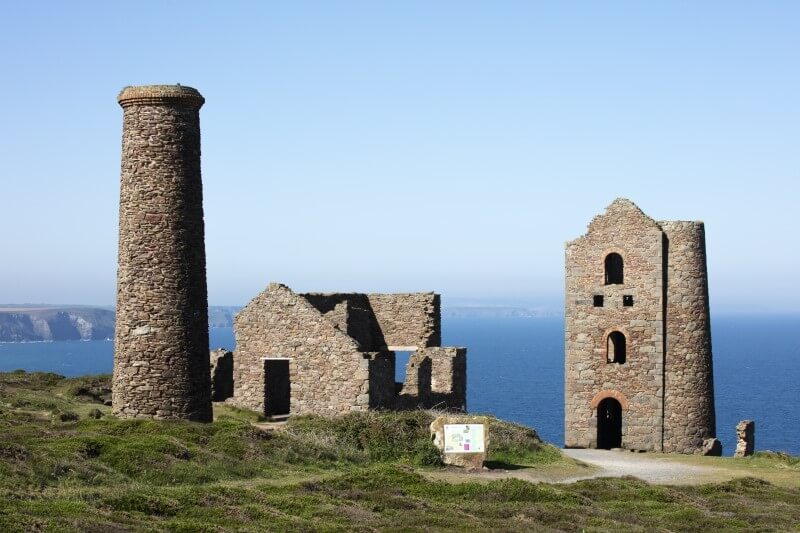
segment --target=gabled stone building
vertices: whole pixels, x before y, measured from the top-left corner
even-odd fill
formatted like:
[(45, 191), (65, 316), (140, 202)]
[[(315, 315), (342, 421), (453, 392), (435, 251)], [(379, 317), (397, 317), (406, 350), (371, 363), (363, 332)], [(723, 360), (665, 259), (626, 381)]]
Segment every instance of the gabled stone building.
[[(441, 348), (440, 296), (432, 293), (382, 294), (341, 293), (335, 294), (297, 294), (284, 285), (272, 283), (236, 316), (234, 326), (237, 347), (234, 358), (234, 404), (269, 415), (294, 414), (338, 414), (354, 410), (435, 407), (466, 410), (466, 350), (462, 348)], [(412, 351), (404, 384), (395, 384), (395, 351)]]
[(715, 437), (715, 418), (704, 224), (700, 222), (654, 221), (629, 200), (617, 199), (600, 215), (591, 220), (586, 234), (566, 244), (565, 373), (565, 443), (566, 447), (621, 448), (691, 453), (702, 446), (704, 439)]

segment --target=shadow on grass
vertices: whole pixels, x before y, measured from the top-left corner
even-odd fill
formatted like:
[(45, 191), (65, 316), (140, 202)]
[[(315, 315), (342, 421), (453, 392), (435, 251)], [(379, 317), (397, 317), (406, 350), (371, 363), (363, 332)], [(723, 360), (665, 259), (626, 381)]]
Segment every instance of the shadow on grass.
[(485, 461), (484, 464), (485, 467), (491, 470), (514, 470), (529, 469), (531, 466), (513, 464), (500, 461)]

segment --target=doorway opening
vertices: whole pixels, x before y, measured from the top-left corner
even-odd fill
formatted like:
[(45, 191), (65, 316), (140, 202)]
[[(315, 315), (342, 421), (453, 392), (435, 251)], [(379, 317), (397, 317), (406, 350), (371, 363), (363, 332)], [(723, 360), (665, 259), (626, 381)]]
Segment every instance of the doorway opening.
[(289, 365), (290, 359), (284, 358), (264, 358), (265, 400), (265, 416), (273, 416), (288, 415), (290, 412), (290, 378)]
[(622, 444), (622, 409), (619, 401), (613, 398), (605, 398), (598, 404), (597, 411), (597, 449), (605, 449), (620, 448)]

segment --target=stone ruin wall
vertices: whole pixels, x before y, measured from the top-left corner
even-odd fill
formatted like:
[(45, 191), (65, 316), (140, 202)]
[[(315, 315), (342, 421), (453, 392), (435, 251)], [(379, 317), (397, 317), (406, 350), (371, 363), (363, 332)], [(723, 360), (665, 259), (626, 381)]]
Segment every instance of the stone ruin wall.
[(440, 295), (432, 293), (423, 293), (367, 294), (369, 304), (376, 318), (386, 346), (393, 347), (435, 347), (441, 345), (441, 312)]
[[(400, 395), (395, 380), (395, 353), (387, 349), (381, 326), (390, 326), (390, 338), (412, 348), (440, 339), (439, 296), (432, 293), (373, 295), (350, 293), (323, 294), (319, 293), (297, 294), (281, 284), (272, 284), (252, 301), (235, 318), (235, 331), (237, 348), (234, 360), (234, 404), (265, 413), (266, 383), (264, 357), (289, 358), (290, 410), (292, 414), (336, 414), (353, 410), (433, 407), (466, 409), (466, 350), (462, 348), (423, 347), (416, 351), (410, 363), (422, 361), (428, 375), (420, 377), (419, 372), (407, 371), (409, 377)], [(409, 395), (411, 389), (423, 392), (419, 397)], [(376, 307), (381, 315), (378, 319), (373, 312)], [(406, 324), (399, 323), (407, 319), (416, 321)]]
[(668, 241), (667, 302), (666, 318), (667, 338), (665, 420), (664, 451), (691, 453), (702, 446), (704, 440), (716, 434), (714, 402), (712, 358), (704, 224), (700, 222), (671, 222), (660, 222)]
[[(565, 445), (569, 447), (597, 447), (597, 411), (591, 401), (620, 392), (627, 401), (627, 408), (623, 408), (623, 446), (632, 449), (659, 450), (661, 446), (662, 378), (663, 373), (662, 268), (662, 233), (659, 227), (630, 202), (614, 202), (605, 214), (595, 217), (585, 235), (567, 244), (566, 252), (565, 411)], [(616, 329), (626, 336), (626, 363), (607, 363), (607, 334)], [(624, 261), (624, 285), (605, 285), (605, 257), (612, 252), (620, 253)], [(593, 307), (593, 295), (604, 296), (603, 307)], [(623, 307), (623, 295), (633, 295), (633, 307)]]
[(211, 398), (213, 402), (220, 402), (233, 396), (233, 352), (227, 350), (223, 348), (210, 351)]
[(406, 366), (406, 378), (397, 400), (397, 409), (430, 408), (466, 411), (466, 349), (450, 347), (432, 347), (418, 350), (411, 355)]
[(305, 299), (321, 313), (341, 331), (353, 338), (358, 343), (361, 350), (368, 351), (377, 351), (386, 346), (378, 324), (372, 312), (368, 297), (364, 294), (352, 293), (304, 293), (298, 295)]
[(306, 293), (300, 294), (339, 328), (358, 341), (363, 350), (383, 350), (389, 347), (398, 347), (419, 348), (441, 345), (441, 324), (440, 295), (433, 293), (404, 293), (382, 294), (340, 293)]
[(202, 421), (211, 421), (207, 303), (200, 152), (199, 110), (205, 100), (195, 89), (178, 86), (126, 87), (117, 98), (124, 113), (120, 191), (117, 299), (113, 385), (113, 413), (120, 417), (179, 418)]
[(371, 352), (359, 352), (357, 343), (337, 328), (304, 298), (282, 285), (273, 283), (237, 315), (235, 320), (236, 350), (234, 364), (234, 404), (264, 413), (264, 357), (290, 358), (289, 368), (291, 379), (291, 414), (305, 414), (309, 413), (333, 415), (352, 410), (367, 410), (370, 404), (369, 366), (379, 354)]

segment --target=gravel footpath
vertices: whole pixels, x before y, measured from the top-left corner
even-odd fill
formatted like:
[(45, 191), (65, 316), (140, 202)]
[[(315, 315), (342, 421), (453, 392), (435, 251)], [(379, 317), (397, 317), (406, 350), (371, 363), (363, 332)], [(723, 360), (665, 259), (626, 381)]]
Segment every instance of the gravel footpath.
[(615, 451), (592, 449), (563, 449), (562, 453), (574, 459), (599, 468), (590, 474), (565, 479), (561, 482), (569, 483), (582, 479), (587, 479), (599, 477), (611, 477), (634, 476), (651, 483), (662, 484), (674, 484), (678, 485), (702, 483), (715, 477), (719, 474), (719, 469), (712, 467), (682, 464), (659, 457), (655, 454), (634, 453), (627, 451)]

